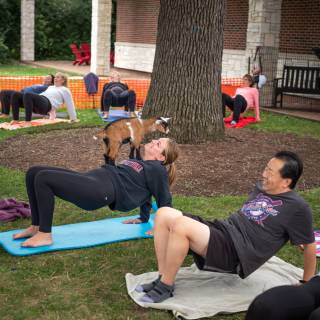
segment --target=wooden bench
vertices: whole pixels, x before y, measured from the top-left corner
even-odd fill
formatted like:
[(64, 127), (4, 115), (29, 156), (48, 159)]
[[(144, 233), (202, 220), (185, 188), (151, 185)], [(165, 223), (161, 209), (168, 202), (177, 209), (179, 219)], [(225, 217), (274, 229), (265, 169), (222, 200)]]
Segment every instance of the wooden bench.
[[(310, 94), (315, 95), (320, 94), (320, 67), (310, 67), (294, 66), (290, 66), (284, 65), (282, 78), (276, 78), (274, 82), (273, 100), (273, 104), (276, 108), (278, 102), (280, 102), (280, 106), (282, 109), (283, 99), (283, 94), (287, 93), (302, 94)], [(280, 100), (277, 99), (280, 94)]]

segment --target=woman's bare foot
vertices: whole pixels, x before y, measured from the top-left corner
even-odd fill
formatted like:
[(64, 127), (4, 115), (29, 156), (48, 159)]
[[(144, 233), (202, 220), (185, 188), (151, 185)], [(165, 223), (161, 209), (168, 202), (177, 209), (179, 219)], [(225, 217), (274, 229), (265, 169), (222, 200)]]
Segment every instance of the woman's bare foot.
[(35, 247), (48, 246), (52, 244), (53, 242), (51, 233), (46, 233), (38, 231), (34, 236), (29, 239), (25, 241), (20, 245), (23, 247)]
[(7, 118), (10, 116), (8, 114), (2, 113), (0, 114), (0, 118)]
[(133, 218), (135, 219), (131, 219), (125, 220), (121, 223), (126, 224), (139, 224), (143, 223), (141, 219), (137, 218)]
[(21, 123), (17, 120), (13, 120), (9, 123), (12, 125), (15, 125)]
[(39, 230), (39, 226), (29, 226), (28, 228), (19, 233), (14, 234), (13, 237), (14, 240), (18, 239), (27, 238), (33, 237)]

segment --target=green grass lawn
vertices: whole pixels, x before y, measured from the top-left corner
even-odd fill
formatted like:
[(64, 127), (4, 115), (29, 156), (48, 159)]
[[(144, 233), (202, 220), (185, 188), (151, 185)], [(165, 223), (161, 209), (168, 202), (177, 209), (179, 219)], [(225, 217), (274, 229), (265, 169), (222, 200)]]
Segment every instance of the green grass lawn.
[[(45, 254), (28, 257), (14, 257), (1, 250), (0, 255), (0, 319), (7, 319), (85, 319), (172, 319), (171, 315), (165, 312), (141, 309), (127, 297), (124, 275), (129, 272), (138, 274), (156, 269), (152, 240), (138, 240), (79, 250), (65, 251)], [(204, 197), (189, 197), (175, 196), (174, 201), (174, 206), (182, 210), (202, 215), (208, 218), (221, 218), (226, 217), (240, 206), (245, 196), (224, 196), (208, 198)], [(94, 220), (117, 215), (106, 209), (102, 209), (91, 213), (86, 212), (68, 203), (57, 200), (54, 221), (54, 225)], [(1, 181), (0, 185), (1, 197), (14, 196), (20, 199), (27, 199), (24, 186), (24, 172), (0, 168)], [(320, 188), (302, 193), (311, 205), (315, 216), (317, 225), (319, 226), (320, 207), (319, 203), (320, 193)], [(295, 248), (288, 245), (278, 254), (282, 258), (298, 266), (302, 267), (302, 254)], [(17, 221), (0, 226), (0, 231), (26, 227), (31, 222), (27, 219)], [(232, 320), (243, 319), (243, 314), (236, 314), (227, 316), (215, 316), (216, 320), (228, 319)], [(191, 258), (187, 258), (186, 265), (191, 263)]]
[(274, 113), (270, 112), (262, 112), (262, 119), (263, 121), (257, 124), (252, 125), (251, 127), (261, 131), (285, 133), (293, 133), (299, 136), (310, 136), (316, 138), (320, 138), (320, 123), (318, 122), (302, 119), (297, 118), (284, 115), (278, 115)]
[[(27, 257), (13, 257), (0, 249), (0, 319), (33, 319), (37, 317), (43, 319), (173, 319), (169, 313), (141, 308), (134, 304), (128, 297), (126, 292), (124, 276), (127, 272), (137, 274), (156, 269), (152, 240), (139, 240), (114, 244), (87, 249), (59, 252)], [(208, 218), (221, 218), (226, 217), (240, 206), (245, 196), (191, 197), (174, 196), (174, 206), (182, 210), (202, 215)], [(277, 128), (279, 132), (299, 133), (299, 135), (309, 135), (320, 139), (319, 124), (309, 121), (271, 114), (263, 113), (264, 122), (254, 126), (252, 130), (259, 130), (274, 131), (273, 126)], [(68, 203), (57, 200), (54, 221), (55, 225), (100, 219), (120, 215), (103, 208), (91, 213), (86, 212)], [(24, 172), (0, 167), (0, 198), (13, 196), (19, 199), (27, 200), (24, 184)], [(14, 135), (27, 134), (34, 134), (51, 130), (80, 127), (96, 126), (102, 123), (93, 110), (83, 110), (78, 113), (81, 122), (73, 125), (67, 124), (24, 129), (12, 132), (0, 131), (0, 140)], [(316, 225), (320, 227), (320, 188), (302, 193), (313, 209)], [(281, 250), (278, 256), (295, 265), (302, 267), (302, 254), (295, 248), (288, 245)], [(0, 225), (0, 231), (26, 227), (31, 222), (27, 219)], [(243, 314), (217, 316), (213, 319), (243, 320)], [(187, 258), (186, 265), (191, 263), (191, 258)]]
[[(28, 65), (21, 64), (19, 63), (14, 63), (16, 64), (5, 65), (1, 65), (0, 63), (0, 76), (27, 76), (25, 75), (32, 76), (41, 76), (49, 74), (54, 74), (60, 70), (52, 68), (46, 68)], [(80, 74), (73, 72), (67, 72), (62, 71), (62, 72), (66, 73), (70, 76), (76, 76), (80, 75)]]
[[(174, 319), (170, 313), (148, 309), (144, 309), (134, 304), (127, 295), (124, 275), (129, 272), (138, 274), (156, 269), (153, 246), (153, 241), (149, 239), (125, 242), (85, 249), (58, 252), (26, 257), (13, 257), (0, 248), (0, 320), (37, 319), (123, 319)], [(202, 215), (208, 218), (224, 218), (241, 206), (246, 196), (192, 197), (187, 197), (176, 195), (174, 199), (174, 206), (182, 210)], [(260, 130), (268, 132), (283, 132), (311, 136), (320, 140), (320, 128), (319, 123), (263, 112), (262, 116), (263, 122), (251, 126), (251, 130)], [(61, 200), (57, 200), (54, 221), (55, 225), (94, 220), (121, 215), (106, 209), (102, 209), (89, 213)], [(24, 129), (16, 131), (0, 131), (0, 140), (23, 134), (35, 134), (52, 130), (69, 129), (84, 127), (103, 126), (102, 122), (97, 116), (94, 110), (82, 110), (78, 112), (81, 123), (71, 124), (64, 124)], [(25, 174), (21, 171), (8, 169), (0, 166), (0, 198), (13, 197), (23, 200), (27, 200), (24, 179)], [(301, 193), (311, 206), (314, 214), (316, 227), (320, 227), (320, 187)], [(295, 265), (302, 267), (303, 263), (302, 254), (294, 247), (287, 245), (279, 252), (278, 256)], [(23, 228), (30, 224), (29, 218), (9, 223), (0, 223), (0, 231)], [(237, 320), (244, 319), (244, 313), (212, 317), (215, 320)], [(189, 257), (184, 264), (188, 265), (192, 262)], [(0, 122), (6, 121), (1, 118)]]

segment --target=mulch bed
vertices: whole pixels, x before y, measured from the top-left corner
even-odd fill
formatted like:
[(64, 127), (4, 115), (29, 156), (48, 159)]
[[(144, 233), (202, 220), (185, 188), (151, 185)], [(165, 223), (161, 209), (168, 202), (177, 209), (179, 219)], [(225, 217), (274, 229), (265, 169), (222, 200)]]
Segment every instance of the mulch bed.
[[(177, 163), (178, 171), (178, 180), (173, 189), (173, 193), (191, 196), (206, 196), (222, 194), (244, 194), (249, 192), (256, 181), (260, 179), (262, 171), (268, 161), (276, 151), (285, 149), (297, 152), (304, 161), (305, 169), (303, 176), (299, 184), (299, 189), (309, 189), (320, 185), (320, 141), (309, 137), (300, 138), (292, 134), (266, 133), (248, 129), (227, 129), (225, 141), (194, 145), (181, 145), (181, 157)], [(24, 135), (7, 139), (0, 143), (0, 165), (11, 168), (25, 170), (34, 165), (41, 165), (58, 166), (80, 171), (86, 171), (101, 166), (103, 162), (103, 152), (102, 143), (93, 139), (93, 135), (97, 133), (98, 129), (94, 128), (62, 130), (34, 135)], [(129, 153), (128, 146), (123, 146), (120, 159), (126, 158)]]

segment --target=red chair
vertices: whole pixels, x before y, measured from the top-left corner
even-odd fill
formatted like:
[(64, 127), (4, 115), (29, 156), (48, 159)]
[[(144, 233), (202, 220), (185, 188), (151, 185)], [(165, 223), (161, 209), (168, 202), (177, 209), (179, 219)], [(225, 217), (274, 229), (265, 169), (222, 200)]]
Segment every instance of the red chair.
[(84, 56), (88, 56), (89, 58), (89, 62), (91, 58), (91, 48), (89, 44), (87, 43), (81, 43), (80, 48), (81, 54)]
[(110, 63), (113, 67), (114, 63), (115, 54), (114, 56), (114, 50), (110, 50)]
[[(81, 43), (80, 46), (80, 52), (78, 49), (76, 45), (74, 44), (70, 45), (70, 48), (73, 50), (71, 47), (71, 46), (75, 46), (77, 53), (73, 52), (75, 54), (76, 58), (75, 62), (72, 64), (76, 64), (78, 59), (76, 55), (77, 54), (79, 55), (80, 53), (80, 60), (84, 58), (82, 57), (86, 57), (86, 60), (87, 58), (89, 63), (85, 62), (87, 61), (83, 61), (87, 64), (89, 64), (91, 60), (91, 48), (90, 44), (86, 43)], [(115, 55), (114, 54), (114, 50), (111, 50), (110, 53), (109, 60), (111, 65), (114, 65), (114, 59)], [(81, 65), (79, 64), (84, 63), (82, 62), (78, 64)]]
[[(89, 56), (91, 60), (91, 48), (89, 44), (87, 43), (82, 43), (80, 46), (81, 54), (85, 56)], [(110, 64), (113, 65), (114, 65), (114, 50), (110, 50)]]
[(88, 55), (83, 55), (79, 50), (76, 44), (70, 44), (69, 46), (71, 50), (75, 57), (75, 60), (73, 61), (73, 65), (79, 64), (80, 65), (84, 63), (86, 63), (86, 65), (89, 65), (90, 63), (90, 56)]

